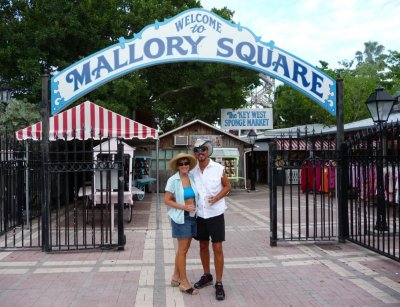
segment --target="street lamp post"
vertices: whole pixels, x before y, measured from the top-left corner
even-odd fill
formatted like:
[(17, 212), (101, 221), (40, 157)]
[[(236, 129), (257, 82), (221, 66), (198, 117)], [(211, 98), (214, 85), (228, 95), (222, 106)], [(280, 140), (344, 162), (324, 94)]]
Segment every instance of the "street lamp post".
[(0, 103), (3, 105), (4, 109), (4, 113), (6, 110), (7, 106), (11, 100), (11, 92), (9, 87), (5, 84), (4, 84), (0, 86)]
[(383, 163), (383, 124), (387, 121), (394, 104), (395, 98), (391, 95), (385, 92), (383, 88), (379, 87), (367, 98), (366, 104), (373, 120), (377, 124), (379, 141), (378, 144), (377, 171), (377, 218), (375, 226), (375, 230), (380, 231), (387, 231), (389, 230), (386, 218), (386, 203), (384, 190)]
[(254, 150), (255, 142), (257, 138), (257, 136), (256, 132), (252, 129), (248, 132), (247, 136), (251, 145), (251, 170), (250, 175), (251, 183), (250, 190), (254, 191), (255, 189), (255, 167)]

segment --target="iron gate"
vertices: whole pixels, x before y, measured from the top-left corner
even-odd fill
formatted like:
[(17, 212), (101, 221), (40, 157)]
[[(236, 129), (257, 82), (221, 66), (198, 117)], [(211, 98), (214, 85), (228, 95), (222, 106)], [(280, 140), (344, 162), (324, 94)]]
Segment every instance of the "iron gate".
[(348, 240), (400, 262), (400, 149), (400, 124), (399, 122), (360, 132), (348, 138), (338, 151), (335, 148), (335, 138), (328, 135), (304, 134), (296, 133), (287, 137), (278, 139), (270, 145), (270, 216), (271, 220), (270, 245), (275, 246), (278, 240)]
[(307, 129), (303, 135), (299, 131), (284, 138), (280, 138), (270, 145), (270, 212), (271, 218), (270, 245), (275, 246), (278, 240), (313, 240), (337, 240), (338, 233), (337, 226), (338, 215), (336, 194), (337, 162), (335, 158), (335, 138), (331, 136), (318, 135), (313, 132), (308, 134)]
[[(49, 160), (46, 166), (43, 162), (40, 142), (34, 142), (30, 140), (16, 142), (12, 134), (3, 133), (0, 137), (1, 142), (0, 171), (0, 206), (0, 249), (37, 247), (47, 251), (95, 248), (104, 247), (111, 248), (115, 247), (123, 248), (125, 241), (123, 224), (125, 208), (125, 219), (132, 220), (132, 205), (124, 203), (124, 193), (126, 177), (132, 174), (124, 172), (124, 165), (132, 162), (123, 155), (122, 141), (118, 141), (118, 152), (111, 152), (111, 146), (101, 146), (94, 160), (94, 147), (100, 142), (91, 140), (86, 141), (74, 140), (59, 140), (49, 143)], [(48, 208), (44, 208), (44, 188), (43, 173), (46, 169), (49, 177), (48, 186), (49, 195)], [(118, 205), (116, 227), (111, 227), (114, 223), (114, 204)], [(110, 144), (110, 139), (103, 139), (101, 143)]]

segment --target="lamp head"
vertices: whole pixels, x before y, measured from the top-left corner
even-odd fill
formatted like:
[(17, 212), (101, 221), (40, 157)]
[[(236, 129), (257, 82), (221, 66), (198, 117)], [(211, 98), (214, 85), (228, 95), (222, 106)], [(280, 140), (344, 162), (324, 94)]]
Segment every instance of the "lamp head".
[(388, 93), (381, 87), (379, 87), (367, 98), (366, 104), (372, 118), (375, 123), (383, 123), (387, 121), (390, 114), (392, 110), (395, 99), (394, 97)]
[(248, 132), (247, 136), (251, 144), (254, 145), (255, 142), (258, 136), (256, 132), (252, 129)]

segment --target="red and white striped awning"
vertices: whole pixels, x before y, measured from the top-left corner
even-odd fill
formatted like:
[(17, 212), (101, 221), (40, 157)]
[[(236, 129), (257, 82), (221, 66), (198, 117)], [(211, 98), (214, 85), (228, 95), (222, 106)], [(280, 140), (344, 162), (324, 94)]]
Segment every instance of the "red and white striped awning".
[(305, 150), (335, 150), (336, 146), (335, 142), (332, 140), (322, 140), (324, 141), (317, 140), (312, 143), (311, 141), (307, 141), (298, 139), (292, 139), (290, 140), (286, 139), (281, 139), (277, 140), (277, 149), (280, 150), (290, 151), (293, 150), (293, 151), (298, 150), (304, 151)]
[(277, 149), (280, 150), (307, 150), (307, 143), (303, 140), (289, 140), (281, 139), (277, 141)]
[[(144, 125), (88, 101), (87, 101), (75, 107), (60, 113), (54, 116), (49, 118), (49, 140), (52, 141), (59, 139), (69, 140), (74, 139), (84, 140), (91, 139), (99, 140), (104, 138), (115, 137), (126, 139), (148, 139), (157, 139), (158, 135), (157, 130)], [(25, 139), (41, 140), (42, 130), (42, 122), (37, 123), (17, 131), (16, 136), (18, 140), (27, 140)]]

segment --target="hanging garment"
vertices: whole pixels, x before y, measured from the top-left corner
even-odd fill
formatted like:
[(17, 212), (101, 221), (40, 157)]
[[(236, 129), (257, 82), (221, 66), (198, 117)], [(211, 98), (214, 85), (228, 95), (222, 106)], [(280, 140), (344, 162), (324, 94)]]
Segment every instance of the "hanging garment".
[(321, 192), (322, 190), (322, 177), (323, 179), (322, 173), (323, 169), (322, 168), (322, 161), (316, 160), (307, 160), (303, 162), (301, 169), (301, 189), (303, 193), (310, 191)]

